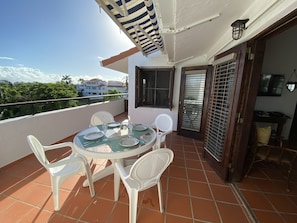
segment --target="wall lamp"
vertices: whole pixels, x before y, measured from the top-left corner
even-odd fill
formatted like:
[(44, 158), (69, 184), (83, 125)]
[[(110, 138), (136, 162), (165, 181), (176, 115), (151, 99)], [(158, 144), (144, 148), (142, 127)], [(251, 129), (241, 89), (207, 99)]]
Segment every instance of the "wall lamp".
[(297, 85), (297, 77), (296, 70), (295, 68), (289, 78), (288, 83), (287, 81), (286, 86), (289, 92), (292, 92), (296, 89)]
[(248, 19), (244, 19), (242, 20), (238, 20), (234, 21), (231, 25), (232, 29), (232, 38), (235, 40), (237, 40), (241, 38), (244, 30), (246, 29), (245, 24), (250, 20)]

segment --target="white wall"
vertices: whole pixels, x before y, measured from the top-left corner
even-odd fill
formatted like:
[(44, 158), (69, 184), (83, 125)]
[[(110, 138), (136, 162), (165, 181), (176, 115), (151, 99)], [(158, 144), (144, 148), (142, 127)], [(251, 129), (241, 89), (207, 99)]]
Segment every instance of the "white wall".
[[(297, 69), (297, 26), (292, 28), (267, 41), (266, 46), (263, 65), (262, 69), (262, 73), (280, 74), (284, 74), (286, 78), (285, 82), (287, 82), (290, 76), (293, 71), (293, 69)], [(283, 130), (282, 134), (286, 139), (288, 138), (297, 100), (297, 90), (291, 93), (284, 86), (281, 97), (258, 96), (256, 101), (255, 110), (274, 111), (281, 112), (291, 117), (286, 123)]]
[[(129, 57), (129, 64), (128, 68), (129, 74), (129, 87), (128, 91), (129, 99), (128, 113), (131, 118), (132, 122), (138, 123), (139, 122), (147, 124), (152, 124), (158, 114), (164, 113), (168, 114), (172, 117), (173, 121), (173, 128), (175, 132), (177, 130), (178, 112), (179, 101), (180, 87), (181, 72), (181, 68), (185, 66), (197, 66), (206, 64), (206, 57), (194, 58), (183, 63), (174, 64), (168, 63), (168, 59), (166, 55), (159, 53), (155, 53), (145, 58), (140, 52)], [(173, 110), (168, 109), (160, 108), (141, 107), (135, 108), (135, 66), (142, 67), (171, 67), (175, 66), (174, 88), (173, 97)]]
[(89, 126), (90, 119), (93, 113), (101, 110), (110, 111), (114, 116), (124, 112), (124, 99), (109, 102), (105, 102), (71, 108), (58, 110), (50, 112), (41, 113), (34, 115), (23, 116), (19, 118), (9, 119), (0, 121), (0, 168), (8, 164), (26, 156), (32, 153), (32, 152), (26, 140), (26, 136), (30, 134), (35, 135), (40, 140), (42, 144), (47, 145), (51, 144), (78, 132)]
[(260, 0), (258, 1), (254, 1), (246, 11), (242, 15), (239, 19), (249, 18), (249, 21), (247, 23), (247, 28), (244, 32), (242, 38), (238, 40), (234, 40), (230, 39), (231, 35), (231, 29), (226, 31), (207, 53), (207, 57), (209, 58), (209, 61), (213, 61), (213, 57), (218, 54), (232, 48), (233, 47), (249, 40), (273, 24), (297, 8), (297, 0)]
[[(166, 55), (159, 53), (155, 53), (145, 58), (140, 52), (132, 55), (128, 59), (129, 89), (129, 114), (133, 122), (144, 122), (148, 124), (153, 123), (155, 117), (161, 113), (167, 113), (173, 118), (175, 131), (177, 128), (178, 110), (181, 72), (181, 67), (207, 65), (212, 62), (214, 56), (252, 38), (261, 31), (280, 19), (296, 8), (297, 4), (297, 0), (279, 1), (275, 0), (270, 9), (273, 10), (268, 13), (262, 14), (263, 9), (265, 13), (266, 4), (269, 8), (268, 0), (267, 0), (260, 3), (256, 2), (258, 6), (256, 11), (251, 7), (242, 18), (250, 18), (250, 22), (248, 24), (248, 28), (244, 33), (243, 37), (238, 41), (219, 41), (214, 47), (204, 54), (181, 63), (173, 64), (169, 62)], [(135, 66), (143, 67), (147, 67), (151, 66), (156, 67), (170, 67), (175, 66), (175, 79), (173, 101), (173, 110), (165, 109), (142, 107), (135, 108)], [(269, 45), (276, 47), (280, 43), (270, 43), (268, 42), (266, 55), (268, 55), (264, 63), (263, 72), (280, 73), (288, 75), (292, 72), (293, 68), (297, 68), (296, 61), (296, 42), (294, 46), (294, 54), (292, 45), (279, 49), (281, 52), (276, 52), (277, 56), (271, 54)], [(262, 101), (258, 101), (255, 109), (262, 110), (272, 110), (282, 112), (292, 117), (294, 113), (294, 109), (296, 104), (296, 91), (292, 95), (287, 92), (284, 92), (281, 98), (262, 97)], [(291, 120), (289, 120), (284, 127), (283, 134), (287, 137), (289, 133), (289, 129), (291, 125)], [(229, 31), (222, 38), (230, 39), (231, 31), (231, 27)], [(278, 7), (273, 7), (275, 3), (279, 3)], [(274, 58), (279, 58), (276, 63)], [(279, 105), (274, 106), (275, 103), (279, 103)], [(290, 59), (284, 59), (290, 56)], [(295, 64), (292, 62), (295, 58)], [(271, 58), (267, 59), (270, 54)], [(290, 51), (290, 53), (286, 53), (286, 51)], [(285, 96), (285, 100), (281, 99)], [(289, 103), (285, 104), (287, 100)], [(287, 55), (293, 53), (293, 55)]]

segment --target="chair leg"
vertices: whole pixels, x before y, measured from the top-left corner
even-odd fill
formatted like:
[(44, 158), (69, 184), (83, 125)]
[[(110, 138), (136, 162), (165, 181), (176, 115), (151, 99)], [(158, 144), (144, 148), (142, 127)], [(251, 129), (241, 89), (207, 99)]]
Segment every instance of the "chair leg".
[(164, 210), (163, 206), (163, 202), (162, 187), (160, 179), (157, 185), (158, 189), (159, 204), (160, 211), (162, 214)]
[(95, 195), (94, 186), (91, 172), (89, 166), (86, 166), (89, 164), (86, 164), (85, 168), (87, 180), (88, 180), (89, 188), (91, 196), (92, 197), (96, 196)]
[(52, 177), (52, 189), (54, 204), (54, 209), (55, 211), (59, 211), (60, 209), (60, 202), (59, 198), (60, 200), (59, 185), (60, 183), (58, 178), (54, 177)]
[(290, 192), (290, 179), (292, 172), (293, 167), (291, 166), (290, 166), (288, 171), (287, 182), (287, 192)]
[(246, 174), (245, 175), (246, 179), (247, 178), (252, 168), (255, 161), (255, 156), (253, 157), (248, 169)]
[(130, 192), (129, 201), (129, 223), (136, 223), (137, 215), (137, 211), (138, 195), (138, 191), (134, 189), (133, 188)]

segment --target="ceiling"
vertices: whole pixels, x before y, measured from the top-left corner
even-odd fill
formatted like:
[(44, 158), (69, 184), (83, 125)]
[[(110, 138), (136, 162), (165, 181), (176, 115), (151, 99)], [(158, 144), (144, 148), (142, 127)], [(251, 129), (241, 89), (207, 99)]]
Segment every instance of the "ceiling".
[(242, 18), (243, 13), (255, 0), (246, 0), (242, 1), (234, 0), (180, 0), (172, 1), (172, 4), (168, 5), (168, 1), (156, 0), (156, 8), (162, 16), (160, 20), (161, 32), (163, 34), (166, 52), (168, 53), (169, 60), (175, 62), (198, 56), (207, 56), (208, 52), (227, 31), (229, 37), (228, 41), (231, 40), (231, 23), (236, 20)]
[[(290, 12), (297, 8), (297, 0), (188, 0), (95, 0), (118, 25), (135, 44), (138, 48), (146, 56), (157, 51), (163, 52), (168, 58), (168, 62), (173, 63), (177, 63), (195, 58), (206, 61), (211, 61), (216, 54), (251, 38)], [(250, 19), (247, 23), (247, 28), (240, 40), (233, 40), (231, 34), (232, 30), (231, 23), (238, 19), (246, 19)], [(146, 16), (135, 10), (142, 4), (148, 8)], [(152, 50), (147, 50), (149, 43)], [(134, 18), (130, 17), (134, 13)], [(129, 23), (129, 21), (132, 25), (132, 29)]]

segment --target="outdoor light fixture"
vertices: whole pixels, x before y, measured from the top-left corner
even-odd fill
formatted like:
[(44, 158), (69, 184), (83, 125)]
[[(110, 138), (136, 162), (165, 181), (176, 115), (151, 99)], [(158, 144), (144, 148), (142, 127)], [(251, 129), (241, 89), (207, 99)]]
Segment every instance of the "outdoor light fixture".
[(232, 29), (232, 38), (235, 40), (237, 40), (241, 38), (244, 30), (246, 29), (245, 25), (249, 20), (250, 19), (246, 19), (242, 20), (238, 20), (234, 21), (231, 25)]
[(294, 69), (291, 75), (290, 76), (290, 77), (287, 83), (286, 82), (286, 86), (290, 93), (291, 92), (292, 92), (296, 89), (297, 85), (297, 78), (296, 69)]

